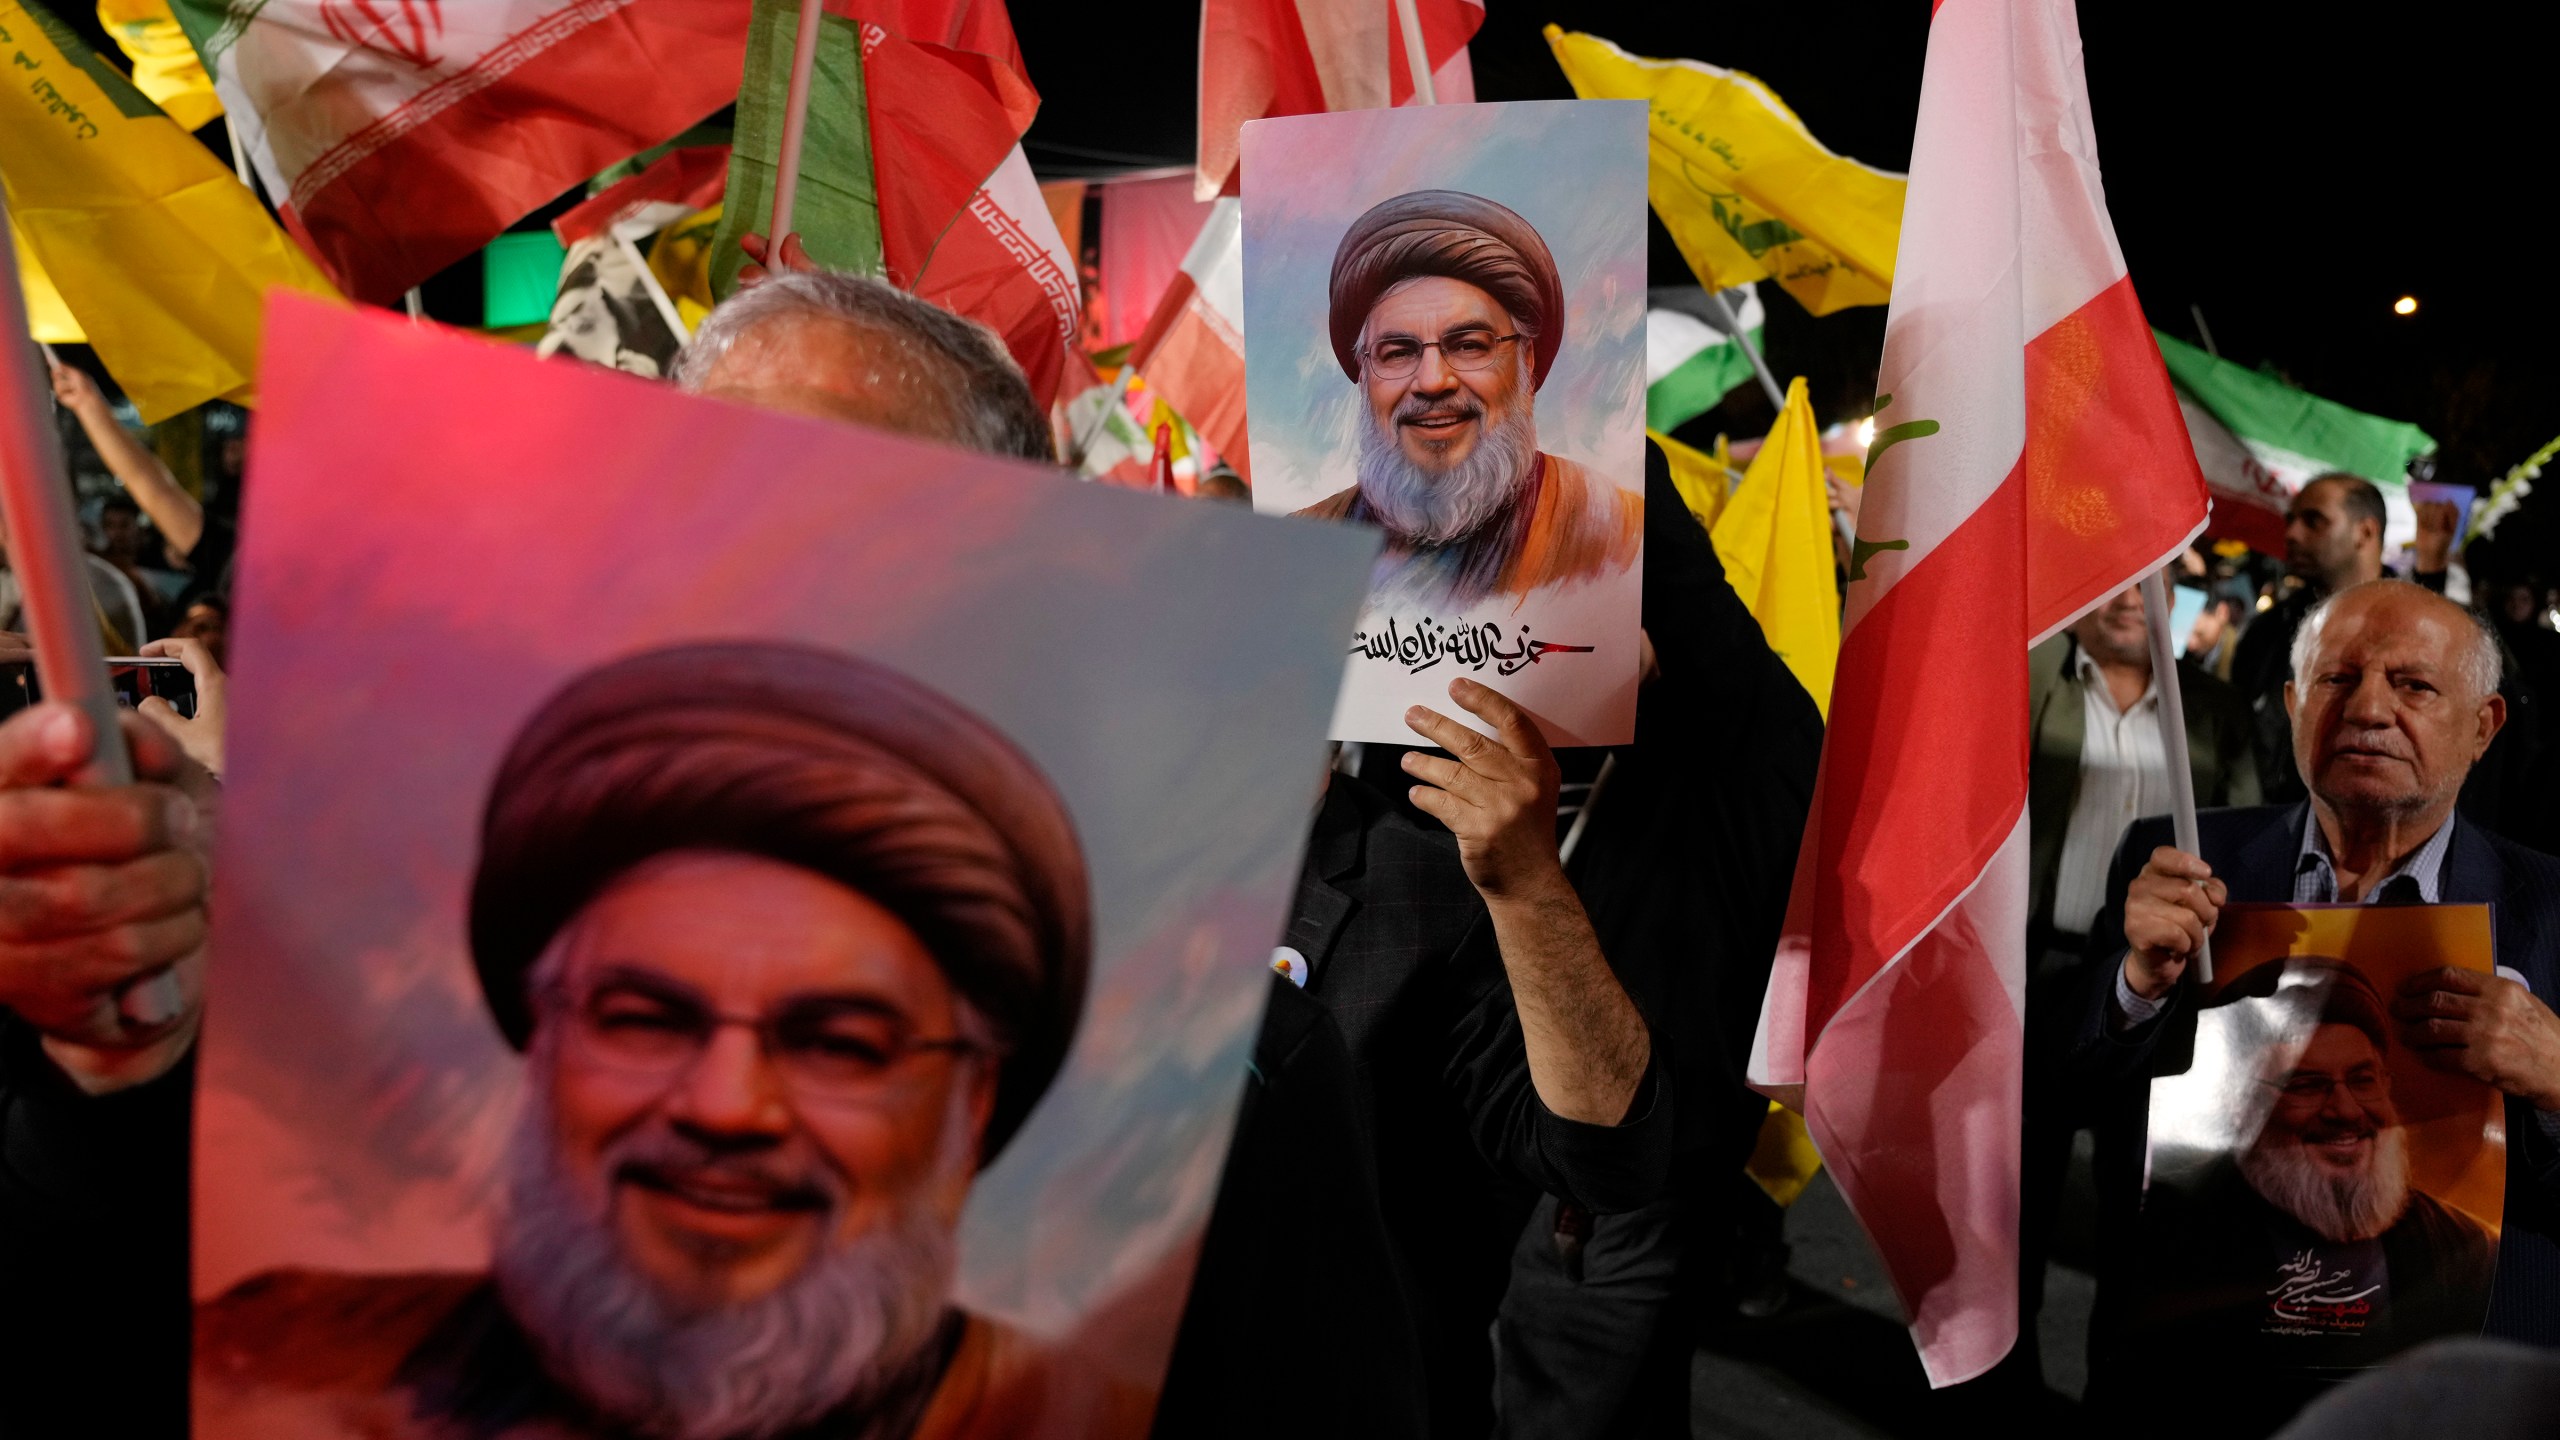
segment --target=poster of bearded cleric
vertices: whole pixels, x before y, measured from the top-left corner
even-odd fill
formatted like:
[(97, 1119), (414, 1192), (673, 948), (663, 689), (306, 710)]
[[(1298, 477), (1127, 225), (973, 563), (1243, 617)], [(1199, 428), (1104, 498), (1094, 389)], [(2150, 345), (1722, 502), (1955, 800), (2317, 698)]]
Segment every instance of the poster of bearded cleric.
[(1554, 745), (1610, 745), (1631, 739), (1640, 661), (1646, 185), (1645, 107), (1637, 101), (1488, 104), (1337, 113), (1258, 121), (1243, 128), (1245, 323), (1255, 508), (1374, 527), (1387, 542), (1355, 633), (1333, 732), (1336, 739), (1412, 743), (1402, 715), (1414, 703), (1448, 711), (1447, 684), (1460, 675), (1488, 684), (1525, 706)]
[(196, 1154), (197, 1440), (868, 1436), (888, 1440), (1133, 1440), (1146, 1434), (1223, 1161), (1299, 859), (1347, 627), (1377, 545), (1371, 537), (1071, 483), (1030, 465), (715, 400), (382, 317), (300, 303), (271, 311), (234, 653), (241, 682), (217, 881)]
[(2393, 1008), (2404, 980), (2448, 965), (2486, 974), (2493, 968), (2488, 906), (2232, 906), (2224, 908), (2211, 938), (2215, 976), (2193, 1013), (2193, 1053), (2182, 1072), (2153, 1079), (2149, 1112), (2150, 1171), (2133, 1274), (2145, 1293), (2131, 1314), (2127, 1344), (2173, 1346), (2187, 1365), (2263, 1380), (2263, 1392), (2372, 1365), (2434, 1337), (2478, 1332), (2485, 1316), (2503, 1210), (2506, 1158), (2501, 1097), (2491, 1086), (2431, 1065), (2407, 1044)]

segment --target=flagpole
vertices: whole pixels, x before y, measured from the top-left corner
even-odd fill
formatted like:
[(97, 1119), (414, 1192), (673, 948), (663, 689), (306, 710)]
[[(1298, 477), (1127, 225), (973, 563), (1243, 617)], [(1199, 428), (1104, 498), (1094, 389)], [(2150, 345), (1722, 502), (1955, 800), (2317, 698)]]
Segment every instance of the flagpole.
[(1421, 105), (1436, 105), (1436, 92), (1415, 0), (1395, 0), (1395, 7), (1401, 31), (1409, 71), (1412, 76), (1415, 102)]
[(1722, 318), (1728, 331), (1745, 354), (1774, 408), (1783, 411), (1785, 404), (1784, 394), (1759, 351), (1746, 332), (1737, 314), (1726, 300), (1721, 289), (1706, 287), (1705, 292), (1709, 302)]
[[(2143, 577), (2140, 586), (2149, 638), (2153, 675), (2158, 697), (2158, 719), (2168, 771), (2174, 840), (2178, 849), (2190, 855), (2200, 855), (2200, 842), (2177, 662), (2177, 645), (2171, 631), (2171, 612), (2161, 574), (2155, 569)], [(2209, 935), (2200, 944), (2195, 958), (2199, 983), (2213, 983)]]
[(791, 229), (815, 56), (823, 12), (823, 0), (801, 0), (792, 69), (790, 76), (775, 175), (772, 212), (767, 239), (768, 264), (779, 271), (781, 246)]
[[(94, 738), (90, 761), (73, 779), (83, 786), (125, 786), (134, 777), (107, 671), (82, 547), (78, 541), (67, 476), (47, 400), (52, 386), (37, 370), (5, 199), (0, 199), (0, 521), (5, 521), (5, 548), (21, 594), (22, 618), (35, 652), (39, 680), (47, 699), (71, 705), (88, 717)], [(174, 975), (166, 972), (129, 984), (118, 998), (125, 1018), (139, 1025), (163, 1025), (180, 1014), (183, 999)]]

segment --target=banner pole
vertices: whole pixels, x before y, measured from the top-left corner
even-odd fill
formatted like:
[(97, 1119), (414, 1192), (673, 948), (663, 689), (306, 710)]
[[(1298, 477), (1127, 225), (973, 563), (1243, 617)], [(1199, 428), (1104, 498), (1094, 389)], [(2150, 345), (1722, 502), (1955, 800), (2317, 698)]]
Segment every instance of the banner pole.
[(801, 0), (792, 66), (788, 87), (774, 183), (773, 204), (767, 240), (769, 264), (780, 270), (780, 247), (791, 230), (817, 42), (824, 12), (822, 0)]
[(1709, 288), (1705, 291), (1709, 301), (1723, 320), (1728, 331), (1745, 354), (1774, 408), (1783, 411), (1785, 404), (1784, 390), (1778, 384), (1761, 354), (1744, 329), (1737, 314), (1718, 289)]
[[(95, 735), (91, 761), (72, 778), (83, 787), (130, 786), (133, 772), (105, 662), (83, 546), (79, 543), (68, 480), (49, 403), (51, 381), (37, 366), (4, 197), (0, 199), (0, 522), (5, 522), (4, 546), (20, 590), (23, 622), (34, 647), (38, 677), (47, 699), (67, 704), (86, 714)], [(165, 971), (127, 986), (118, 999), (122, 1014), (137, 1025), (160, 1025), (177, 1017), (184, 1004), (175, 976)]]
[[(2142, 578), (2140, 586), (2149, 638), (2154, 681), (2158, 694), (2158, 719), (2168, 771), (2175, 846), (2187, 854), (2200, 856), (2200, 842), (2177, 662), (2177, 641), (2171, 634), (2171, 611), (2161, 573), (2156, 569)], [(2200, 945), (2195, 959), (2199, 984), (2211, 984), (2214, 978), (2209, 935)]]
[(1409, 71), (1413, 81), (1415, 103), (1422, 105), (1436, 105), (1436, 92), (1415, 0), (1394, 0)]

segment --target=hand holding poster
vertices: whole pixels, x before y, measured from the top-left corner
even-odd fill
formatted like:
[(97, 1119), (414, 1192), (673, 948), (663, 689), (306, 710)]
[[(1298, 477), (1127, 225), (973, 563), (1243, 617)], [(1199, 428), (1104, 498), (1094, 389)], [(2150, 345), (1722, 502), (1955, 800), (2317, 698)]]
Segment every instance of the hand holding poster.
[(2159, 1357), (2175, 1353), (2182, 1373), (2211, 1380), (2236, 1411), (2287, 1415), (2320, 1380), (2379, 1363), (2432, 1337), (2478, 1332), (2486, 1311), (2504, 1205), (2506, 1150), (2502, 1096), (2485, 1083), (2427, 1066), (2392, 1012), (2406, 980), (2448, 966), (2486, 975), (2491, 968), (2491, 918), (2487, 905), (2295, 907), (2234, 905), (2223, 910), (2214, 931), (2216, 981), (2199, 1002), (2191, 1063), (2152, 1081), (2149, 1115), (2150, 1179), (2142, 1214), (2127, 1348)]
[(1484, 682), (1529, 709), (1553, 744), (1616, 744), (1631, 739), (1640, 645), (1645, 269), (1645, 114), (1640, 102), (1547, 102), (1324, 114), (1254, 122), (1244, 128), (1246, 334), (1256, 509), (1373, 525), (1388, 537), (1356, 635), (1332, 732), (1337, 739), (1411, 743), (1407, 706), (1449, 709), (1446, 684), (1459, 675)]
[(292, 305), (274, 316), (235, 651), (241, 678), (198, 1096), (196, 1434), (207, 1440), (624, 1435), (1143, 1436), (1221, 1164), (1304, 834), (1343, 633), (1375, 546), (1367, 537), (1065, 483), (1043, 469), (714, 401), (373, 316)]

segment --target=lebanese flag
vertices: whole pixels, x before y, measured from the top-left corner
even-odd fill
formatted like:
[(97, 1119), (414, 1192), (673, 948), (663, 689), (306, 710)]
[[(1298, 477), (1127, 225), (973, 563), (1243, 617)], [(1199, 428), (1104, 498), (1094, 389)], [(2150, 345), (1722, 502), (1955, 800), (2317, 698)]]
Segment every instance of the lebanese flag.
[(174, 0), (172, 10), (209, 69), (229, 120), (289, 228), (347, 295), (385, 305), (432, 274), (479, 249), (516, 220), (609, 165), (664, 141), (735, 99), (750, 8), (749, 0), (276, 0), (250, 6), (219, 0)]
[(2017, 1337), (2019, 1142), (2027, 871), (2027, 649), (2183, 548), (2206, 520), (2207, 495), (2168, 377), (2137, 302), (2105, 206), (2072, 0), (1941, 0), (1932, 27), (1879, 387), (1891, 396), (1879, 433), (1926, 419), (1942, 428), (1890, 446), (1869, 476), (1860, 529), (1864, 576), (1851, 584), (1822, 767), (1751, 1063), (1752, 1082), (1801, 1110), (1824, 1161), (1886, 1261), (1932, 1384), (1954, 1384), (1991, 1369)]
[(1246, 416), (1246, 378), (1242, 332), (1242, 292), (1241, 201), (1233, 196), (1216, 199), (1211, 214), (1132, 352), (1129, 363), (1153, 387), (1166, 404), (1212, 444), (1250, 485)]
[(987, 325), (1002, 337), (1044, 410), (1055, 400), (1080, 323), (1079, 273), (1018, 142), (1039, 106), (1001, 0), (829, 0), (830, 8), (863, 18), (862, 67), (884, 263), (889, 280), (929, 301)]
[[(1203, 201), (1228, 190), (1238, 163), (1240, 125), (1258, 118), (1406, 105), (1415, 97), (1394, 0), (1204, 0), (1202, 15), (1196, 196)], [(1474, 94), (1466, 46), (1484, 21), (1484, 0), (1413, 0), (1439, 104), (1472, 102)]]

